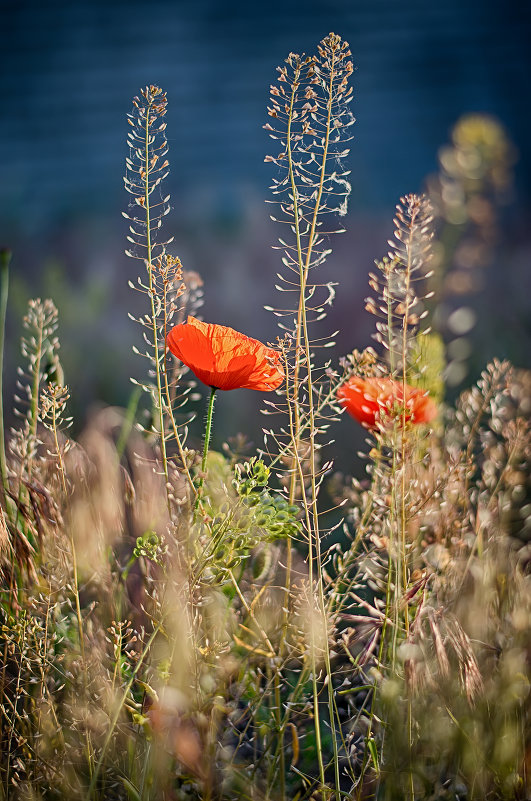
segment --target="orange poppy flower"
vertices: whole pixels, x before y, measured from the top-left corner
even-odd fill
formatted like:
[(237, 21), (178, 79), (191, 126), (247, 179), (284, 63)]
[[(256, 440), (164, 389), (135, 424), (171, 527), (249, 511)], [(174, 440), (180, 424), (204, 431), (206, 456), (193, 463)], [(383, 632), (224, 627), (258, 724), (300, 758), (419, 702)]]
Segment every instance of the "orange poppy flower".
[(226, 326), (204, 323), (189, 315), (186, 323), (180, 324), (171, 329), (167, 336), (167, 346), (172, 353), (191, 369), (198, 379), (205, 384), (216, 389), (229, 390), (240, 388), (247, 388), (263, 391), (269, 391), (278, 388), (284, 379), (284, 373), (282, 369), (278, 352), (247, 336)]
[(353, 377), (337, 389), (337, 396), (340, 402), (350, 415), (367, 428), (376, 428), (388, 418), (401, 418), (404, 405), (406, 410), (406, 421), (414, 423), (429, 423), (437, 416), (437, 408), (435, 403), (423, 390), (406, 385), (405, 390), (405, 405), (404, 401), (404, 390), (402, 382), (387, 378), (371, 377), (367, 378)]

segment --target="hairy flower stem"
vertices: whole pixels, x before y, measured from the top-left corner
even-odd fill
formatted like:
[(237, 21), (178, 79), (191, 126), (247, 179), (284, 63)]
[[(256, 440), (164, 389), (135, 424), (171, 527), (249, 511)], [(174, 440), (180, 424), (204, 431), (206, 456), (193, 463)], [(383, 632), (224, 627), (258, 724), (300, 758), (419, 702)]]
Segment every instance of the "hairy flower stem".
[(195, 505), (195, 509), (197, 512), (204, 482), (204, 478), (206, 471), (207, 460), (210, 441), (214, 406), (217, 389), (216, 387), (211, 387), (211, 392), (207, 411), (206, 422), (201, 470), (201, 475), (198, 484), (198, 490)]
[(5, 450), (4, 416), (3, 407), (3, 368), (5, 341), (5, 327), (9, 285), (9, 266), (11, 259), (11, 251), (3, 248), (0, 252), (0, 465), (2, 488), (4, 498), (8, 488), (7, 468)]

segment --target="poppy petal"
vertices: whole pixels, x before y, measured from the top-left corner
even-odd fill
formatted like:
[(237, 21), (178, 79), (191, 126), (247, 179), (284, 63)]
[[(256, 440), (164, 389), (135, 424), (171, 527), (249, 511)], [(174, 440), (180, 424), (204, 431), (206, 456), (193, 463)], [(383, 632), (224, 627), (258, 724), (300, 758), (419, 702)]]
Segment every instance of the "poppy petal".
[(208, 385), (224, 390), (240, 388), (249, 388), (262, 391), (268, 391), (278, 388), (284, 379), (284, 375), (277, 352), (258, 341), (228, 327), (214, 324), (207, 324), (189, 315), (187, 323), (173, 327), (167, 337), (167, 345), (170, 351), (193, 371), (199, 380)]
[[(353, 377), (337, 389), (337, 398), (348, 413), (364, 426), (370, 428), (376, 428), (384, 422), (386, 418), (391, 419), (401, 415), (396, 409), (404, 405), (404, 386), (402, 382), (387, 378), (368, 377), (368, 378)], [(430, 423), (437, 415), (437, 407), (433, 400), (421, 389), (405, 385), (405, 395), (406, 421), (413, 423)]]

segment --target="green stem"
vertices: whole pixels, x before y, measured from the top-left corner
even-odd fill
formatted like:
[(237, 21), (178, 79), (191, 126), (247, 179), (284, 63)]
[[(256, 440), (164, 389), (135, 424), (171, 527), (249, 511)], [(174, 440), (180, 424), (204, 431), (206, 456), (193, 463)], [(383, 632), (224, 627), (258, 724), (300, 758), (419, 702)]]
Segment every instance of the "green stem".
[(0, 468), (2, 485), (4, 494), (8, 488), (7, 468), (5, 452), (4, 417), (3, 408), (3, 369), (5, 338), (5, 326), (9, 286), (9, 266), (12, 254), (7, 248), (0, 251), (0, 360)]
[(133, 428), (141, 394), (141, 388), (137, 386), (131, 394), (124, 418), (116, 446), (116, 450), (118, 459), (120, 461), (124, 453), (130, 435)]
[(204, 481), (204, 477), (206, 470), (207, 459), (211, 434), (212, 422), (214, 406), (217, 388), (212, 386), (207, 413), (205, 433), (203, 453), (201, 468), (201, 476), (198, 485), (198, 492), (195, 504), (195, 508), (197, 511)]

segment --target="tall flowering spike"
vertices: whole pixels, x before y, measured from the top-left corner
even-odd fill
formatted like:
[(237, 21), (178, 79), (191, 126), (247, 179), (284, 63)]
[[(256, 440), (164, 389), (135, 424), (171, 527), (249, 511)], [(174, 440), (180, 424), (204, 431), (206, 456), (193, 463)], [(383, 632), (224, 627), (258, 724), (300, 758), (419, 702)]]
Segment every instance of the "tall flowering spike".
[(22, 354), (27, 360), (28, 364), (25, 370), (19, 370), (19, 378), (17, 382), (17, 393), (21, 392), (23, 396), (15, 395), (16, 408), (15, 413), (22, 418), (28, 415), (35, 433), (36, 429), (40, 390), (50, 370), (55, 363), (59, 364), (58, 356), (59, 342), (56, 333), (58, 325), (58, 311), (52, 300), (48, 299), (43, 300), (39, 298), (29, 300), (27, 313), (23, 319), (24, 335), (21, 341)]
[(284, 374), (282, 369), (278, 352), (247, 336), (226, 326), (204, 323), (189, 315), (187, 323), (180, 324), (171, 329), (167, 337), (167, 346), (172, 353), (193, 371), (197, 378), (206, 385), (216, 389), (227, 390), (246, 388), (262, 391), (270, 391), (278, 388), (284, 379)]
[(169, 163), (167, 159), (168, 147), (165, 131), (166, 125), (163, 119), (167, 110), (167, 95), (157, 86), (147, 86), (133, 101), (133, 111), (128, 114), (128, 121), (131, 128), (128, 134), (129, 156), (126, 160), (125, 188), (132, 196), (128, 213), (123, 213), (124, 217), (130, 221), (130, 235), (127, 237), (132, 246), (126, 252), (130, 257), (151, 261), (163, 255), (166, 246), (173, 238), (164, 241), (160, 237), (162, 219), (170, 210), (169, 202), (170, 196), (162, 193), (162, 184), (169, 172)]
[(437, 416), (437, 407), (433, 400), (422, 390), (405, 385), (405, 398), (403, 382), (387, 378), (372, 377), (366, 378), (354, 377), (338, 388), (337, 397), (342, 405), (352, 417), (365, 427), (372, 429), (387, 427), (395, 419), (401, 419), (405, 406), (405, 413), (406, 421), (415, 424), (431, 422)]
[(353, 94), (348, 84), (353, 68), (349, 44), (331, 32), (318, 46), (318, 53), (312, 57), (290, 53), (283, 66), (279, 67), (277, 82), (270, 87), (271, 100), (267, 110), (270, 120), (264, 127), (275, 142), (275, 153), (264, 158), (278, 168), (271, 188), (276, 208), (270, 218), (285, 224), (279, 242), (286, 274), (279, 277), (282, 282), (277, 288), (283, 292), (295, 293), (293, 303), (288, 303), (287, 308), (275, 310), (276, 316), (291, 318), (299, 303), (299, 283), (302, 278), (313, 301), (307, 304), (308, 319), (319, 319), (323, 316), (323, 305), (330, 303), (333, 296), (333, 285), (314, 284), (310, 289), (307, 272), (325, 261), (330, 252), (328, 236), (338, 231), (335, 215), (343, 216), (347, 210), (347, 203), (351, 188), (348, 178), (349, 172), (341, 164), (349, 152), (346, 143), (350, 138), (350, 126), (355, 122), (349, 107)]
[[(327, 400), (333, 395), (332, 385), (336, 378), (327, 360), (321, 367), (314, 360), (315, 353), (333, 345), (334, 334), (313, 341), (313, 324), (323, 320), (334, 299), (336, 283), (328, 278), (323, 279), (319, 270), (330, 253), (330, 236), (344, 230), (336, 217), (345, 215), (350, 192), (349, 171), (344, 166), (354, 118), (350, 108), (354, 93), (349, 83), (354, 68), (349, 44), (331, 32), (318, 44), (316, 55), (308, 56), (291, 53), (277, 70), (277, 81), (270, 87), (269, 122), (264, 126), (274, 143), (274, 151), (264, 159), (275, 165), (275, 175), (272, 185), (273, 220), (283, 224), (276, 249), (280, 250), (283, 267), (278, 274), (277, 291), (282, 292), (282, 302), (278, 308), (266, 306), (278, 319), (278, 326), (287, 333), (282, 346), (288, 373), (286, 399), (268, 407), (267, 414), (283, 414), (292, 419), (290, 424), (265, 431), (268, 450), (278, 450), (289, 474), (287, 481), (289, 499), (293, 502), (305, 480), (297, 466), (299, 454), (306, 450), (312, 454), (302, 469), (316, 471), (318, 443), (317, 429), (329, 413)], [(319, 483), (314, 475), (312, 486), (318, 489)]]
[(391, 249), (386, 258), (376, 264), (378, 272), (369, 273), (369, 285), (377, 295), (366, 299), (366, 310), (378, 317), (374, 338), (387, 350), (390, 369), (393, 375), (399, 367), (402, 372), (415, 366), (410, 364), (411, 349), (421, 325), (427, 314), (424, 301), (434, 293), (426, 294), (425, 279), (430, 277), (429, 266), (431, 258), (432, 228), (433, 214), (430, 202), (426, 196), (411, 194), (401, 198), (396, 208), (394, 239), (388, 242)]
[[(167, 443), (173, 438), (182, 456), (182, 442), (173, 418), (176, 395), (172, 390), (167, 372), (165, 338), (173, 316), (178, 309), (177, 301), (185, 292), (183, 270), (179, 259), (167, 252), (166, 247), (173, 239), (161, 239), (162, 219), (169, 211), (169, 195), (163, 195), (162, 184), (168, 173), (166, 126), (164, 119), (167, 109), (167, 96), (159, 87), (151, 85), (142, 90), (139, 97), (133, 99), (133, 112), (127, 116), (131, 127), (128, 136), (130, 154), (126, 161), (125, 187), (132, 197), (128, 214), (123, 214), (130, 222), (128, 241), (132, 244), (126, 254), (143, 262), (146, 274), (135, 283), (129, 281), (129, 286), (146, 295), (149, 312), (138, 317), (129, 316), (143, 327), (143, 352), (134, 345), (133, 350), (151, 363), (150, 380), (143, 382), (133, 381), (152, 397), (154, 414), (149, 431), (158, 435), (162, 465), (167, 484), (169, 477)], [(168, 490), (168, 510), (172, 504)]]

